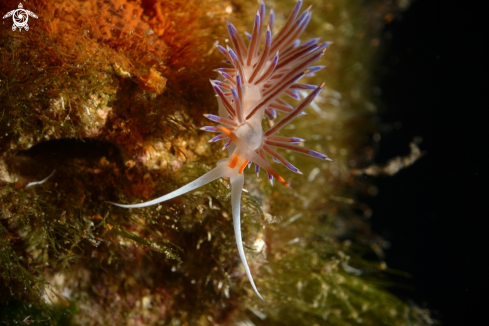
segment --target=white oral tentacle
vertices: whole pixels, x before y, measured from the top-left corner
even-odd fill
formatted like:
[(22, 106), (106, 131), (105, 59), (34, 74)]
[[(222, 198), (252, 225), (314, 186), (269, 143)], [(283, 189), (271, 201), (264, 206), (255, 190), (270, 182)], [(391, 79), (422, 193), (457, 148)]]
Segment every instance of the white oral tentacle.
[(251, 284), (253, 289), (260, 299), (265, 301), (258, 291), (256, 287), (250, 270), (246, 259), (242, 242), (241, 228), (240, 217), (240, 205), (242, 189), (244, 184), (244, 174), (235, 174), (231, 176), (231, 194), (232, 208), (233, 222), (236, 240), (238, 250), (241, 261), (243, 263), (246, 273)]
[(128, 208), (138, 208), (145, 207), (157, 204), (174, 198), (191, 191), (215, 180), (222, 177), (229, 177), (231, 169), (223, 162), (218, 162), (217, 167), (208, 172), (197, 179), (191, 182), (172, 192), (158, 198), (154, 199), (150, 201), (137, 204), (128, 205), (124, 205), (112, 202), (107, 202), (119, 207)]

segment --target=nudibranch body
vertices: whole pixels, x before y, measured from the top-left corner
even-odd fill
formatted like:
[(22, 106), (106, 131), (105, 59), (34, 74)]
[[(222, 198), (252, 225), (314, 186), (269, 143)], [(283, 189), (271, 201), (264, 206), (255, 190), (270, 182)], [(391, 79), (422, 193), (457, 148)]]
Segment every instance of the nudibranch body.
[[(230, 179), (233, 222), (239, 255), (254, 291), (263, 300), (254, 283), (245, 255), (242, 242), (240, 219), (240, 206), (241, 194), (244, 183), (244, 168), (254, 162), (257, 175), (264, 168), (272, 184), (274, 178), (288, 187), (285, 181), (268, 162), (267, 153), (274, 162), (282, 164), (295, 173), (302, 173), (273, 148), (279, 148), (291, 150), (325, 160), (331, 160), (326, 156), (296, 144), (304, 141), (299, 138), (278, 136), (274, 134), (301, 114), (304, 110), (323, 89), (324, 83), (319, 86), (297, 83), (302, 77), (320, 70), (324, 66), (312, 66), (324, 53), (329, 43), (320, 43), (318, 38), (301, 44), (297, 39), (306, 27), (311, 17), (310, 7), (299, 15), (302, 1), (299, 0), (283, 27), (272, 37), (274, 14), (272, 10), (264, 33), (265, 4), (262, 2), (256, 14), (252, 34), (248, 34), (248, 47), (231, 22), (226, 22), (232, 46), (227, 48), (215, 45), (233, 67), (217, 69), (223, 80), (210, 80), (219, 100), (219, 116), (208, 114), (204, 115), (210, 120), (218, 123), (218, 126), (205, 126), (202, 130), (220, 133), (209, 141), (227, 140), (224, 148), (228, 148), (229, 158), (218, 161), (217, 167), (190, 183), (166, 195), (147, 202), (131, 205), (111, 204), (126, 208), (136, 208), (154, 205), (181, 195), (222, 177)], [(294, 108), (280, 97), (285, 94), (300, 101), (299, 90), (312, 91)], [(271, 120), (277, 117), (276, 110), (286, 114), (269, 129), (264, 131), (262, 125), (264, 116)], [(265, 39), (260, 50), (261, 38), (263, 34)]]

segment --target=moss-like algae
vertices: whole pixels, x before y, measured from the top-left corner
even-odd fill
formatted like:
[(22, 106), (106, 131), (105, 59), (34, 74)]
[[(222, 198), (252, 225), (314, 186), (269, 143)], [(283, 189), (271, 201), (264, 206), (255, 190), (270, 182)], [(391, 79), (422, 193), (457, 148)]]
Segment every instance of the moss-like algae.
[[(222, 65), (221, 58), (211, 44), (226, 41), (225, 16), (242, 31), (250, 26), (256, 4), (243, 1), (50, 1), (25, 1), (24, 6), (38, 15), (27, 32), (13, 32), (5, 19), (0, 29), (0, 318), (2, 324), (29, 323), (40, 325), (230, 325), (248, 323), (260, 325), (430, 325), (429, 313), (397, 299), (386, 290), (385, 263), (360, 258), (365, 250), (382, 254), (382, 240), (370, 234), (366, 220), (371, 212), (354, 198), (358, 192), (375, 193), (375, 187), (353, 176), (352, 168), (368, 165), (372, 159), (369, 135), (376, 131), (374, 102), (371, 98), (370, 71), (377, 51), (383, 15), (396, 13), (400, 8), (383, 1), (313, 1), (314, 16), (304, 38), (320, 36), (335, 43), (322, 60), (329, 67), (307, 82), (327, 81), (327, 87), (305, 117), (299, 118), (284, 134), (307, 139), (310, 148), (326, 153), (336, 161), (327, 163), (289, 153), (286, 157), (303, 171), (305, 175), (291, 175), (278, 167), (292, 184), (292, 190), (270, 185), (247, 174), (242, 212), (244, 241), (255, 280), (267, 303), (262, 303), (252, 292), (236, 252), (230, 207), (228, 181), (220, 180), (161, 205), (128, 211), (105, 204), (106, 200), (130, 204), (166, 193), (207, 172), (223, 154), (219, 145), (208, 145), (208, 135), (194, 129), (204, 124), (202, 114), (218, 110), (208, 79), (215, 77), (214, 69)], [(279, 27), (293, 4), (286, 0), (266, 3), (275, 8)], [(2, 14), (18, 7), (16, 1), (3, 1), (0, 7)], [(55, 169), (56, 173), (46, 183), (26, 188), (27, 183), (43, 179)]]

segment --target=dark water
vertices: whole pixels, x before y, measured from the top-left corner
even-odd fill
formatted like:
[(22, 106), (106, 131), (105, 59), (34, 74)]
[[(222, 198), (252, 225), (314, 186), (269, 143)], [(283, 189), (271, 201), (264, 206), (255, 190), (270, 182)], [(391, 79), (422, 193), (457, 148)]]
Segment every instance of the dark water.
[[(393, 289), (395, 293), (406, 299), (410, 298), (433, 311), (434, 318), (441, 320), (443, 325), (482, 325), (487, 293), (487, 271), (482, 267), (487, 260), (487, 226), (487, 169), (486, 120), (483, 115), (489, 108), (483, 97), (485, 93), (483, 71), (487, 70), (482, 48), (486, 38), (481, 36), (483, 20), (478, 18), (480, 11), (468, 3), (449, 1), (416, 1), (400, 20), (392, 23), (384, 29), (388, 40), (388, 49), (378, 73), (383, 100), (388, 110), (381, 119), (386, 123), (402, 122), (402, 128), (383, 133), (378, 161), (383, 162), (397, 155), (405, 155), (408, 150), (407, 144), (416, 136), (423, 137), (423, 143), (419, 146), (428, 153), (413, 166), (392, 177), (378, 178), (379, 195), (369, 202), (374, 212), (372, 219), (374, 229), (393, 244), (387, 252), (388, 266), (410, 272), (415, 277), (406, 283), (416, 286), (416, 290)], [(395, 279), (405, 283), (406, 279)]]

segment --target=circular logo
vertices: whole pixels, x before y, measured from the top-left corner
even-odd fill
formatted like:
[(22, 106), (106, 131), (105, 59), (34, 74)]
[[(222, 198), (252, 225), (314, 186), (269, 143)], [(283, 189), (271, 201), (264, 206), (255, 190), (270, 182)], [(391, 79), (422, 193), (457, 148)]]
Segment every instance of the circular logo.
[(23, 9), (23, 5), (19, 2), (18, 9), (10, 11), (4, 16), (3, 17), (4, 19), (13, 16), (13, 23), (12, 30), (14, 31), (18, 28), (20, 32), (24, 28), (27, 32), (29, 29), (29, 27), (27, 23), (28, 22), (28, 18), (29, 16), (33, 17), (37, 19), (39, 17), (32, 12), (28, 10)]

